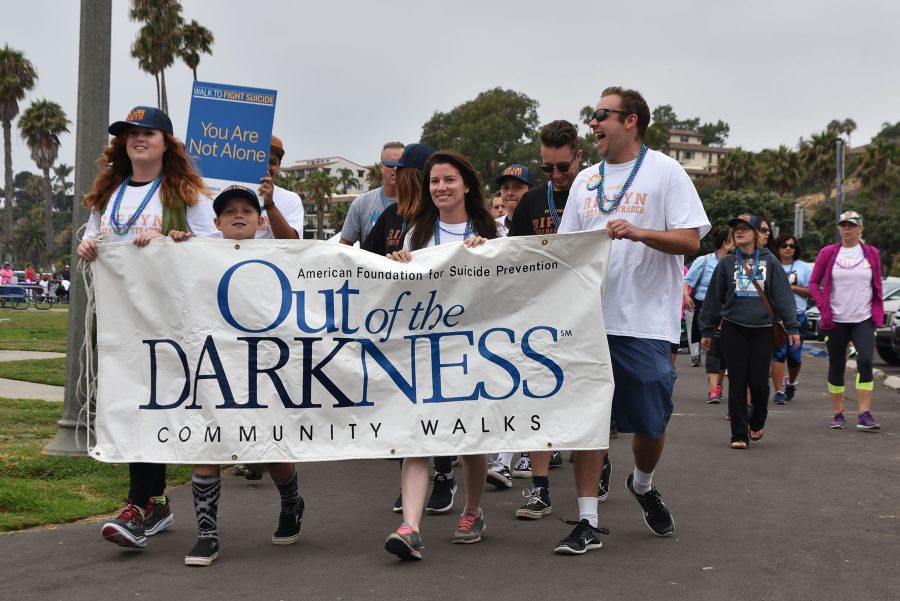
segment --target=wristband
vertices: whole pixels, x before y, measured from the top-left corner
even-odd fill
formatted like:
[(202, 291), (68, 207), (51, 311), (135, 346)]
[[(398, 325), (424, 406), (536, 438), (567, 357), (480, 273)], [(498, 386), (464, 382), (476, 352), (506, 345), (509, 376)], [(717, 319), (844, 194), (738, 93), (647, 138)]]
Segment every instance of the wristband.
[(276, 205), (275, 204), (274, 202), (270, 202), (272, 203), (267, 203), (263, 204), (263, 209), (268, 210)]

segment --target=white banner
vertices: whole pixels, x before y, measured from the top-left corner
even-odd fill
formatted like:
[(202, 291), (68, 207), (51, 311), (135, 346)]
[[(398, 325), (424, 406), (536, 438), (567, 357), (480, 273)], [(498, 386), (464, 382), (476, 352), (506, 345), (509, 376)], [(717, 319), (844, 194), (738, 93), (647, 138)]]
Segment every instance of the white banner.
[(448, 455), (509, 451), (607, 448), (613, 380), (601, 309), (601, 292), (610, 250), (608, 234), (604, 231), (541, 237), (498, 239), (472, 250), (456, 243), (415, 252), (413, 262), (403, 265), (352, 247), (315, 241), (195, 239), (177, 244), (165, 238), (140, 249), (129, 243), (101, 244), (94, 270), (99, 364), (95, 458), (108, 462), (241, 463)]

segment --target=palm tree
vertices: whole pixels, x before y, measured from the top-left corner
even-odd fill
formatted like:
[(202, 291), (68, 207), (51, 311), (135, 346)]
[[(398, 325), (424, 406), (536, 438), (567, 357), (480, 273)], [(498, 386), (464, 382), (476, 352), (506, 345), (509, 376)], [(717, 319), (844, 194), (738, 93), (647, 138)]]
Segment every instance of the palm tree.
[(322, 171), (317, 170), (307, 175), (300, 185), (300, 189), (313, 201), (316, 207), (316, 224), (317, 230), (316, 239), (323, 239), (324, 229), (324, 214), (330, 200), (336, 189), (336, 183), (334, 179)]
[(763, 185), (779, 194), (786, 194), (796, 188), (801, 178), (799, 158), (798, 154), (787, 147), (782, 145), (776, 150), (765, 150), (760, 153), (757, 162), (759, 173), (759, 179)]
[(214, 36), (212, 32), (199, 24), (196, 20), (192, 20), (191, 22), (183, 26), (181, 32), (182, 45), (179, 51), (179, 56), (192, 71), (194, 81), (197, 81), (197, 66), (199, 65), (201, 53), (212, 55), (211, 47), (214, 42)]
[(373, 166), (369, 168), (366, 174), (366, 181), (369, 187), (369, 191), (382, 186), (383, 182), (381, 163), (377, 161)]
[(752, 183), (752, 179), (755, 160), (753, 154), (738, 147), (733, 150), (723, 155), (719, 161), (717, 174), (723, 184), (730, 190), (738, 190), (747, 187)]
[(887, 205), (891, 191), (900, 186), (900, 145), (883, 138), (876, 137), (866, 148), (865, 153), (854, 175), (859, 178), (863, 186), (871, 191), (877, 203), (880, 215), (887, 215)]
[(809, 141), (801, 141), (800, 150), (800, 162), (803, 168), (822, 192), (825, 200), (829, 200), (836, 178), (836, 144), (838, 137), (838, 133), (825, 131), (819, 134), (813, 134)]
[(349, 168), (341, 168), (337, 170), (337, 186), (339, 186), (342, 194), (347, 194), (349, 189), (354, 189), (358, 187), (357, 181), (353, 174), (353, 170)]
[(41, 262), (47, 264), (53, 249), (54, 236), (52, 219), (53, 211), (50, 170), (57, 158), (60, 143), (58, 135), (70, 131), (67, 126), (71, 124), (60, 104), (45, 100), (40, 100), (32, 103), (30, 107), (23, 112), (18, 124), (21, 133), (31, 151), (32, 158), (43, 173), (45, 212), (44, 228), (45, 236), (45, 250), (47, 254)]
[(23, 53), (10, 48), (8, 44), (0, 51), (0, 120), (2, 124), (4, 140), (5, 166), (4, 208), (2, 237), (5, 260), (11, 260), (11, 242), (13, 238), (13, 179), (11, 145), (11, 125), (19, 110), (19, 101), (23, 100), (27, 92), (33, 88), (37, 79), (37, 74), (31, 62), (25, 58)]
[(74, 167), (63, 163), (58, 165), (53, 168), (54, 193), (56, 197), (56, 204), (58, 209), (62, 211), (73, 210), (69, 201), (69, 194), (74, 188), (74, 182), (67, 180), (68, 176), (74, 171)]
[(24, 260), (40, 265), (47, 252), (46, 241), (44, 229), (44, 212), (40, 206), (34, 206), (28, 215), (17, 220), (12, 241), (17, 251), (17, 259)]
[[(138, 59), (142, 69), (159, 77), (159, 107), (168, 114), (167, 95), (165, 80), (165, 70), (173, 64), (181, 46), (181, 34), (184, 23), (181, 14), (182, 7), (177, 0), (132, 0), (131, 20), (144, 23), (132, 47), (132, 56)], [(147, 69), (151, 67), (155, 68), (155, 72)]]

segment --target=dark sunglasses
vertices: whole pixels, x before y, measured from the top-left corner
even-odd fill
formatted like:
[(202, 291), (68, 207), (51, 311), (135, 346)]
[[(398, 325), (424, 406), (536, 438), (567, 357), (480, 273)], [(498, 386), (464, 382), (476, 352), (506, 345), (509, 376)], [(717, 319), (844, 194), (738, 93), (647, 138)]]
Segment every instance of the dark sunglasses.
[(546, 173), (551, 174), (555, 167), (560, 173), (564, 173), (568, 172), (571, 166), (575, 161), (577, 157), (578, 151), (577, 149), (571, 161), (567, 162), (559, 163), (554, 165), (550, 164), (545, 164), (541, 165), (541, 169)]
[(772, 231), (768, 228), (764, 227), (760, 227), (759, 230), (759, 232), (764, 234), (768, 234)]
[(796, 248), (796, 245), (792, 243), (783, 243), (779, 245), (781, 249), (782, 248)]
[(616, 113), (626, 115), (631, 114), (623, 110), (601, 108), (596, 110), (592, 113), (591, 118), (599, 122), (604, 121), (609, 113)]

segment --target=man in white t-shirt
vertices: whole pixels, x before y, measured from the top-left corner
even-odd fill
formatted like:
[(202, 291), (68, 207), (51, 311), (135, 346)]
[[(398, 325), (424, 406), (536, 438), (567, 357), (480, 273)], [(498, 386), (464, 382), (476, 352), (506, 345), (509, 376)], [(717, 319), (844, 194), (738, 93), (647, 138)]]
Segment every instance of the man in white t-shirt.
[(262, 178), (259, 194), (263, 200), (263, 211), (255, 238), (282, 239), (298, 239), (303, 237), (304, 227), (304, 209), (300, 197), (296, 193), (274, 185), (274, 181), (281, 170), (281, 165), (285, 152), (284, 145), (280, 138), (273, 135), (271, 139), (268, 172), (268, 176)]
[(351, 245), (365, 241), (382, 212), (391, 204), (396, 202), (396, 178), (398, 165), (405, 148), (401, 142), (388, 142), (382, 148), (381, 159), (382, 186), (364, 193), (356, 198), (351, 204), (340, 235), (340, 242), (347, 245)]
[[(602, 305), (616, 385), (612, 409), (619, 432), (633, 432), (634, 471), (626, 479), (626, 486), (640, 503), (647, 526), (658, 536), (670, 536), (675, 524), (651, 480), (664, 446), (666, 426), (671, 415), (675, 373), (671, 361), (670, 344), (679, 342), (683, 278), (683, 255), (698, 253), (701, 238), (711, 227), (695, 188), (682, 166), (665, 154), (647, 149), (642, 142), (651, 117), (648, 105), (639, 92), (614, 87), (604, 90), (589, 123), (603, 161), (580, 172), (573, 183), (558, 233), (606, 229), (613, 241)], [(561, 553), (577, 553), (600, 546), (596, 512), (596, 495), (604, 451), (598, 451), (594, 460), (575, 467), (581, 521), (556, 550)]]

